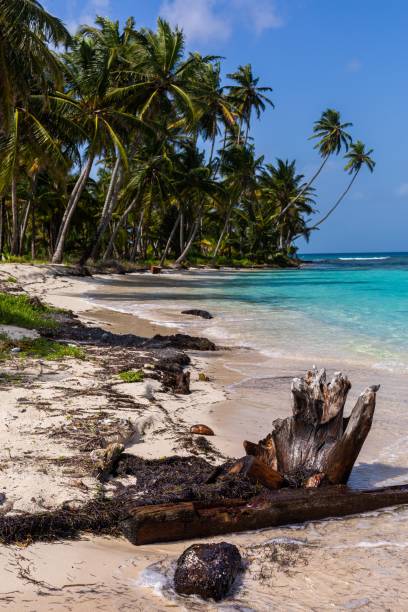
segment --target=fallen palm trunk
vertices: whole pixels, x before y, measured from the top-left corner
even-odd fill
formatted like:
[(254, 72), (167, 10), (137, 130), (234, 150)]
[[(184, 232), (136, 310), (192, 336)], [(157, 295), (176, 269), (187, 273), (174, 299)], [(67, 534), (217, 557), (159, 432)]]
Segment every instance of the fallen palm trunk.
[(240, 500), (226, 500), (225, 503), (215, 505), (202, 502), (187, 502), (165, 505), (142, 506), (130, 511), (129, 517), (121, 523), (121, 530), (131, 543), (138, 545), (206, 537), (324, 519), (352, 515), (408, 503), (408, 485), (389, 487), (372, 490), (353, 490), (341, 485), (318, 489), (284, 489), (244, 502)]

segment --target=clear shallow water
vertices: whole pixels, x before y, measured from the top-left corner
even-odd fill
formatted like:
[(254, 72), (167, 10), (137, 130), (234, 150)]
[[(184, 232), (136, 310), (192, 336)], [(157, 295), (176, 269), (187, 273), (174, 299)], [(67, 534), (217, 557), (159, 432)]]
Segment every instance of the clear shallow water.
[[(310, 359), (318, 364), (323, 359), (334, 358), (403, 371), (408, 369), (408, 253), (341, 253), (303, 256), (309, 263), (300, 269), (241, 272), (191, 272), (181, 275), (163, 275), (154, 280), (140, 276), (128, 277), (119, 296), (104, 305), (128, 312), (134, 312), (166, 324), (205, 334), (232, 344), (248, 346), (259, 349), (267, 355)], [(216, 315), (211, 322), (190, 320), (179, 316), (183, 307), (208, 309)]]

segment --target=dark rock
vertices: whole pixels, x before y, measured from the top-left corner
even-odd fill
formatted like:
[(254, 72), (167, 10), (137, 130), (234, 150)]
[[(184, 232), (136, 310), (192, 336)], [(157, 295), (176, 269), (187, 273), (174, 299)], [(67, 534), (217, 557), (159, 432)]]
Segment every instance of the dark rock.
[(0, 505), (4, 503), (6, 500), (6, 495), (4, 493), (0, 493)]
[(203, 318), (204, 319), (213, 319), (213, 315), (207, 311), (199, 309), (189, 309), (191, 310), (186, 310), (182, 311), (182, 314), (186, 314)]
[(190, 428), (190, 432), (193, 434), (204, 435), (209, 436), (213, 436), (215, 435), (213, 430), (209, 427), (203, 424), (196, 424), (198, 425), (194, 425)]
[(154, 348), (158, 349), (163, 348), (177, 348), (181, 350), (215, 351), (217, 348), (215, 344), (206, 338), (200, 337), (195, 337), (184, 334), (177, 334), (168, 336), (156, 335), (152, 338), (147, 340), (143, 343), (143, 348)]
[(163, 373), (162, 382), (165, 390), (170, 389), (177, 394), (190, 394), (190, 371), (184, 372), (182, 370), (177, 372), (165, 371)]
[(205, 600), (212, 599), (219, 601), (227, 596), (238, 574), (242, 569), (242, 559), (237, 546), (222, 541), (221, 543), (195, 544), (186, 549), (178, 560), (174, 578), (174, 584), (176, 592), (183, 595), (197, 595)]
[(155, 352), (154, 355), (159, 359), (155, 363), (155, 367), (160, 370), (164, 370), (176, 372), (180, 371), (181, 368), (189, 365), (191, 360), (187, 354), (172, 348), (168, 348)]

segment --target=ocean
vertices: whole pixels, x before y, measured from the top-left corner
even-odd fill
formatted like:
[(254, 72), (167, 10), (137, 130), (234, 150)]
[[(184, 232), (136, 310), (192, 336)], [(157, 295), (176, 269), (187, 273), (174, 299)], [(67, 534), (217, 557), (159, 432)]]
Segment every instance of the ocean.
[[(243, 271), (191, 271), (181, 274), (162, 274), (153, 283), (151, 277), (145, 280), (142, 275), (129, 276), (123, 284), (123, 291), (112, 300), (103, 299), (103, 305), (124, 312), (130, 312), (161, 323), (169, 327), (182, 327), (188, 333), (202, 334), (231, 345), (255, 348), (270, 357), (301, 358), (317, 364), (332, 358), (395, 371), (408, 371), (408, 253), (331, 253), (302, 255), (305, 265), (298, 269)], [(184, 308), (201, 308), (209, 310), (215, 317), (210, 321), (195, 320), (180, 314)]]

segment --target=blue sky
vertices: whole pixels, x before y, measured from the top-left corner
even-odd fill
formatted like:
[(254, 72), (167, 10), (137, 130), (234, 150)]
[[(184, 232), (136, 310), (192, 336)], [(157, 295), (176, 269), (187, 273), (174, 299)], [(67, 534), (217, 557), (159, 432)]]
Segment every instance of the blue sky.
[[(319, 159), (309, 138), (314, 122), (326, 107), (339, 109), (344, 120), (353, 122), (352, 134), (373, 149), (377, 165), (373, 175), (362, 171), (348, 199), (312, 238), (308, 246), (300, 243), (302, 252), (370, 251), (383, 250), (408, 251), (408, 117), (408, 2), (404, 0), (359, 0), (345, 0), (338, 2), (327, 0), (42, 0), (48, 9), (62, 18), (71, 30), (100, 14), (123, 20), (132, 14), (138, 26), (153, 27), (159, 15), (184, 28), (189, 49), (225, 56), (225, 73), (242, 64), (251, 63), (262, 84), (272, 86), (275, 110), (266, 111), (261, 121), (254, 124), (253, 132), (258, 154), (264, 154), (269, 162), (278, 157), (297, 160), (299, 170), (308, 177), (318, 165)], [(318, 208), (323, 213), (328, 210), (347, 183), (348, 177), (343, 170), (344, 161), (333, 157), (315, 185), (318, 192)]]

